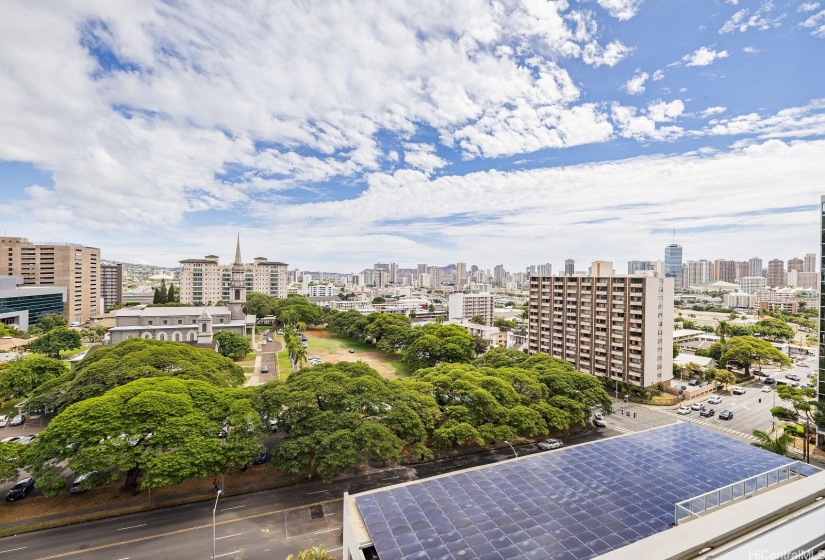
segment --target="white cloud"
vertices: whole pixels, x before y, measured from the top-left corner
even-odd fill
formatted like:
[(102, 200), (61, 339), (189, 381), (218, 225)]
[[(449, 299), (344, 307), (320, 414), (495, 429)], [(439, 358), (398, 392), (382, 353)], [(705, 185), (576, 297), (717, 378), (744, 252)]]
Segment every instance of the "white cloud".
[(703, 46), (691, 53), (682, 57), (682, 60), (685, 61), (687, 66), (705, 66), (709, 65), (718, 59), (726, 58), (730, 55), (726, 50), (716, 51)]
[(663, 127), (661, 123), (670, 123), (684, 113), (684, 103), (678, 99), (670, 102), (656, 101), (649, 104), (646, 110), (640, 111), (634, 107), (623, 106), (616, 104), (612, 107), (612, 117), (618, 131), (618, 135), (627, 138), (633, 138), (641, 141), (650, 139), (655, 140), (671, 140), (681, 136), (685, 133), (681, 127), (669, 125)]
[(633, 49), (625, 45), (619, 41), (613, 41), (602, 48), (597, 42), (592, 42), (586, 45), (582, 53), (582, 59), (588, 64), (598, 67), (604, 65), (612, 67), (619, 63), (632, 53)]
[(640, 94), (645, 91), (645, 83), (649, 77), (648, 73), (644, 72), (639, 72), (638, 69), (636, 74), (626, 82), (622, 88), (631, 95)]
[(710, 123), (712, 125), (703, 133), (713, 135), (736, 135), (749, 134), (763, 139), (776, 138), (804, 138), (825, 135), (825, 100), (816, 100), (804, 106), (785, 109), (780, 111), (773, 115), (765, 116), (754, 113), (736, 116)]
[(742, 49), (746, 54), (756, 54), (762, 51), (752, 46), (747, 46)]
[(719, 31), (720, 35), (737, 31), (741, 32), (745, 32), (750, 29), (765, 30), (781, 26), (781, 20), (785, 17), (786, 13), (773, 14), (775, 6), (771, 0), (764, 0), (759, 8), (752, 13), (750, 9), (746, 8), (739, 10), (728, 19)]
[(820, 2), (807, 2), (800, 5), (797, 9), (798, 12), (807, 12), (814, 11), (820, 7)]
[(435, 153), (436, 149), (435, 145), (431, 144), (420, 144), (406, 143), (404, 146), (404, 160), (410, 167), (421, 170), (428, 174), (432, 173), (435, 170), (444, 167), (450, 162), (440, 157)]
[(623, 21), (629, 20), (636, 15), (643, 0), (597, 0), (599, 5), (608, 12), (611, 16)]
[(654, 72), (651, 78), (651, 81), (659, 81), (663, 79), (664, 79), (665, 75), (664, 71), (660, 69)]
[(821, 38), (825, 38), (825, 10), (823, 10), (814, 15), (811, 16), (799, 25), (812, 29), (811, 35)]
[(717, 106), (713, 106), (703, 110), (700, 114), (701, 117), (706, 118), (706, 117), (723, 113), (727, 110), (725, 107)]

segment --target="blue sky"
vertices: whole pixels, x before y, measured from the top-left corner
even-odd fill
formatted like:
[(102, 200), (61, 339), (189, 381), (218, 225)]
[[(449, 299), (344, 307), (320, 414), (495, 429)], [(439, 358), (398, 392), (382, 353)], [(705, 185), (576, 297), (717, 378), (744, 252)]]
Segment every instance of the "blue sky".
[(264, 256), (304, 269), (356, 271), (377, 261), (394, 261), (405, 267), (461, 261), (487, 268), (502, 263), (510, 270), (573, 257), (581, 270), (593, 259), (613, 260), (620, 271), (627, 260), (663, 258), (663, 247), (674, 239), (683, 245), (685, 258), (787, 258), (817, 251), (818, 204), (825, 167), (825, 2), (596, 0), (463, 2), (303, 2), (254, 5), (240, 2), (69, 2), (45, 6), (20, 1), (0, 3), (0, 216), (5, 233), (37, 240), (63, 240), (101, 247), (105, 258), (170, 266), (182, 259), (213, 253), (231, 258), (235, 234), (241, 234), (245, 257)]

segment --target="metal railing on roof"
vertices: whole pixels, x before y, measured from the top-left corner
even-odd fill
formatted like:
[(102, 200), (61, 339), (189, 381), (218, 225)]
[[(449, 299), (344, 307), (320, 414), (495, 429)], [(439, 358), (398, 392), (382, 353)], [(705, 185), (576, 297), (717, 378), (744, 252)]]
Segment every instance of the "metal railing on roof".
[(676, 525), (698, 518), (707, 511), (716, 508), (750, 497), (780, 484), (801, 478), (801, 461), (796, 461), (727, 485), (720, 488), (680, 502), (675, 504), (674, 521)]

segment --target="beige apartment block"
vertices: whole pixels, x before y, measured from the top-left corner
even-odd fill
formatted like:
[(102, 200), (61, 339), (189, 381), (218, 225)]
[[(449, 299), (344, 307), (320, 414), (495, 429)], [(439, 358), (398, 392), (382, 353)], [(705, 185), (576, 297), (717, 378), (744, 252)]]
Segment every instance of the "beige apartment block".
[(448, 304), (448, 312), (450, 321), (469, 321), (475, 317), (481, 317), (484, 321), (484, 325), (488, 326), (492, 326), (494, 322), (494, 296), (490, 293), (455, 293), (449, 295)]
[[(220, 301), (226, 302), (230, 301), (230, 290), (232, 279), (232, 264), (219, 264), (219, 256), (209, 255), (202, 259), (188, 259), (180, 261), (181, 266), (180, 279), (180, 302), (201, 305), (215, 304)], [(279, 298), (285, 298), (287, 294), (287, 264), (280, 262), (274, 262), (259, 256), (251, 263), (243, 264), (245, 288), (247, 292), (255, 292), (264, 293)]]
[(578, 371), (644, 387), (672, 379), (673, 345), (673, 309), (674, 279), (651, 276), (587, 276), (583, 277), (531, 277), (529, 308), (529, 354), (544, 353), (571, 363)]
[(64, 308), (64, 318), (70, 323), (84, 323), (99, 312), (98, 306), (100, 295), (100, 249), (75, 244), (61, 243), (32, 243), (28, 239), (19, 237), (0, 237), (0, 275), (5, 276), (13, 275), (23, 277), (23, 286), (50, 286), (65, 287), (67, 292)]

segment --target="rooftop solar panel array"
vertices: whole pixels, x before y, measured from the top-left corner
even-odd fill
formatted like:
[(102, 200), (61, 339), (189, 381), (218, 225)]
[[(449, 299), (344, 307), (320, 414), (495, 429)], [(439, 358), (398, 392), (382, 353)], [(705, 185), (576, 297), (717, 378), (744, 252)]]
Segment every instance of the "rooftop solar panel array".
[(354, 496), (380, 560), (503, 559), (534, 559), (587, 560), (667, 529), (673, 520), (675, 503), (792, 462), (792, 460), (689, 424), (680, 424), (496, 464), (491, 466)]

